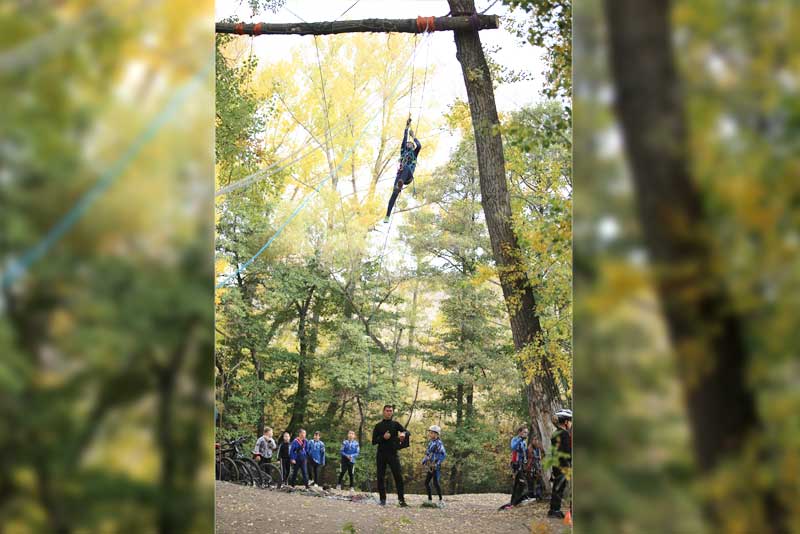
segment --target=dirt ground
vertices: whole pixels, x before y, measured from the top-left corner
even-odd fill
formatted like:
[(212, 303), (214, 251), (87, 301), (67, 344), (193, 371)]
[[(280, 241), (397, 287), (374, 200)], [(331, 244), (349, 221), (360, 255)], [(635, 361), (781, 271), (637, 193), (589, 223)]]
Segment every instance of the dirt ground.
[(445, 508), (433, 509), (419, 507), (428, 497), (421, 495), (407, 495), (408, 508), (398, 508), (396, 496), (389, 496), (386, 507), (378, 506), (376, 494), (355, 494), (356, 501), (345, 500), (354, 495), (344, 491), (333, 491), (324, 497), (247, 487), (224, 482), (216, 482), (216, 534), (256, 534), (283, 533), (302, 534), (399, 534), (403, 533), (432, 534), (462, 532), (517, 534), (554, 534), (569, 533), (571, 529), (558, 520), (546, 518), (548, 503), (533, 503), (509, 510), (498, 511), (499, 507), (508, 501), (509, 496), (502, 494), (478, 494), (445, 496)]

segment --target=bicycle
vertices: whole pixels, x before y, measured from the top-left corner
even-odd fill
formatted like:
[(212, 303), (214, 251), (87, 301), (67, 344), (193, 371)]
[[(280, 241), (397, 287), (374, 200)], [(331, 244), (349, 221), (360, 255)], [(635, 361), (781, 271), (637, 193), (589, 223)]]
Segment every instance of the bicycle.
[(237, 482), (239, 479), (239, 469), (233, 459), (227, 456), (223, 455), (223, 451), (221, 448), (220, 443), (215, 443), (215, 454), (216, 458), (215, 465), (215, 476), (216, 480), (232, 482)]
[(262, 471), (259, 467), (251, 458), (247, 458), (241, 451), (240, 446), (246, 441), (247, 437), (242, 437), (237, 439), (227, 441), (224, 447), (218, 448), (218, 464), (220, 464), (220, 475), (222, 474), (223, 466), (227, 466), (228, 472), (235, 472), (230, 467), (232, 463), (234, 465), (236, 476), (229, 481), (251, 486), (262, 487), (263, 483)]
[(261, 487), (268, 488), (272, 488), (281, 489), (283, 482), (283, 478), (282, 471), (277, 466), (267, 462), (254, 462), (260, 469), (262, 478)]

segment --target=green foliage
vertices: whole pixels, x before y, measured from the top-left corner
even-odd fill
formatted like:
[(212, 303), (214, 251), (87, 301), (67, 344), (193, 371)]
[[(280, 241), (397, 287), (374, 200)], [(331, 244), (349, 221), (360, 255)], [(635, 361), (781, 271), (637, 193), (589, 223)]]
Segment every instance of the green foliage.
[[(592, 532), (618, 532), (624, 523), (629, 531), (717, 532), (758, 532), (777, 527), (776, 517), (766, 516), (756, 500), (769, 491), (789, 509), (788, 531), (798, 530), (797, 470), (786, 467), (797, 462), (800, 436), (796, 415), (798, 408), (794, 351), (797, 341), (797, 275), (797, 255), (787, 255), (783, 244), (794, 239), (789, 221), (796, 220), (797, 181), (790, 178), (797, 165), (795, 106), (787, 100), (798, 71), (783, 61), (786, 50), (796, 47), (797, 6), (788, 1), (765, 4), (717, 1), (697, 3), (684, 1), (672, 3), (672, 39), (691, 136), (687, 151), (693, 180), (712, 224), (714, 247), (722, 259), (715, 267), (743, 320), (748, 357), (747, 382), (754, 391), (764, 424), (763, 434), (713, 474), (703, 476), (692, 453), (695, 439), (708, 443), (711, 435), (692, 436), (688, 428), (685, 398), (653, 283), (653, 269), (644, 253), (636, 203), (628, 179), (624, 152), (619, 149), (609, 92), (606, 32), (602, 2), (584, 2), (575, 16), (584, 26), (576, 34), (576, 81), (584, 90), (576, 98), (576, 179), (581, 197), (575, 205), (576, 303), (576, 395), (583, 400), (575, 449), (583, 461), (575, 483), (583, 514), (593, 519)], [(703, 513), (707, 502), (717, 507), (721, 524), (711, 525)]]
[(286, 0), (247, 0), (253, 16), (254, 16), (268, 10), (275, 13), (281, 9), (286, 2)]
[[(426, 429), (433, 423), (441, 425), (449, 457), (442, 474), (445, 491), (468, 492), (509, 491), (508, 448), (512, 430), (528, 414), (523, 392), (526, 369), (515, 354), (483, 215), (478, 169), (468, 107), (456, 101), (445, 125), (446, 134), (462, 137), (444, 165), (432, 172), (418, 168), (416, 196), (401, 195), (396, 210), (406, 210), (388, 237), (371, 229), (386, 200), (373, 198), (374, 187), (394, 171), (385, 163), (394, 159), (393, 137), (402, 126), (401, 106), (392, 100), (383, 102), (385, 117), (380, 128), (369, 129), (355, 152), (353, 167), (336, 175), (257, 261), (217, 296), (217, 401), (223, 416), (219, 436), (253, 435), (261, 419), (278, 431), (297, 424), (299, 406), (308, 431), (320, 430), (330, 453), (326, 482), (332, 482), (340, 443), (352, 428), (361, 442), (361, 455), (356, 463), (356, 480), (364, 487), (375, 483), (375, 450), (370, 436), (384, 403), (396, 404), (396, 417), (412, 431), (412, 446), (402, 453), (404, 466), (413, 479), (408, 491), (421, 492)], [(220, 102), (229, 127), (217, 137), (218, 153), (226, 157), (217, 164), (218, 183), (244, 161), (256, 161), (258, 169), (271, 163), (272, 142), (313, 133), (321, 146), (330, 146), (331, 159), (321, 153), (301, 161), (285, 175), (267, 179), (260, 194), (249, 189), (218, 199), (217, 254), (220, 272), (242, 262), (268, 239), (312, 183), (329, 176), (350, 146), (365, 118), (360, 108), (373, 92), (386, 95), (398, 75), (399, 51), (394, 38), (379, 41), (361, 36), (347, 39), (332, 38), (319, 41), (327, 100), (323, 102), (318, 67), (298, 52), (291, 63), (249, 69), (247, 61), (224, 63), (219, 98), (244, 99), (236, 107)], [(547, 317), (557, 314), (568, 324), (570, 296), (562, 294), (570, 241), (560, 242), (569, 214), (569, 195), (552, 187), (561, 187), (569, 170), (564, 110), (556, 105), (521, 112), (508, 121), (508, 156), (531, 185), (542, 180), (541, 191), (514, 185), (522, 202), (513, 204), (520, 229), (544, 235), (547, 247), (540, 255), (528, 239), (531, 272), (555, 261), (539, 286)], [(234, 114), (247, 106), (251, 114), (277, 97), (264, 133), (251, 134), (251, 121)], [(546, 326), (555, 348), (547, 357), (567, 359), (571, 349), (556, 318)], [(327, 133), (327, 123), (352, 124), (347, 132)], [(296, 87), (291, 80), (302, 75), (312, 83)], [(534, 202), (544, 206), (542, 213), (527, 209)]]
[(511, 190), (514, 226), (524, 254), (523, 260), (528, 267), (528, 275), (534, 286), (538, 312), (543, 331), (542, 343), (535, 351), (533, 346), (520, 355), (528, 377), (533, 377), (540, 368), (541, 358), (548, 358), (560, 379), (565, 402), (571, 396), (572, 340), (572, 201), (571, 132), (564, 107), (554, 101), (534, 107), (520, 110), (504, 120), (503, 127), (507, 156), (507, 173)]
[[(210, 454), (197, 444), (211, 440), (209, 389), (212, 316), (210, 308), (210, 229), (197, 222), (209, 198), (205, 170), (213, 163), (207, 149), (212, 101), (199, 91), (180, 105), (180, 121), (170, 120), (72, 228), (27, 273), (0, 293), (0, 415), (7, 431), (1, 433), (0, 524), (13, 532), (194, 531), (211, 529), (213, 524)], [(0, 19), (4, 32), (4, 68), (21, 60), (0, 78), (0, 95), (8, 105), (0, 130), (3, 143), (0, 261), (4, 269), (41, 239), (136, 141), (145, 124), (162, 111), (175, 86), (210, 59), (173, 43), (193, 43), (196, 12), (184, 11), (179, 25), (168, 9), (154, 3), (133, 14), (125, 1), (121, 14), (105, 5), (89, 6), (66, 2), (53, 6), (40, 3), (4, 5)], [(167, 41), (178, 60), (163, 63), (160, 53)], [(150, 27), (144, 39), (145, 20), (163, 20), (163, 26)]]
[(504, 4), (514, 9), (520, 9), (528, 15), (528, 20), (510, 27), (521, 37), (525, 37), (530, 44), (545, 49), (548, 69), (545, 73), (548, 84), (544, 92), (548, 98), (570, 98), (572, 93), (572, 0), (503, 0)]

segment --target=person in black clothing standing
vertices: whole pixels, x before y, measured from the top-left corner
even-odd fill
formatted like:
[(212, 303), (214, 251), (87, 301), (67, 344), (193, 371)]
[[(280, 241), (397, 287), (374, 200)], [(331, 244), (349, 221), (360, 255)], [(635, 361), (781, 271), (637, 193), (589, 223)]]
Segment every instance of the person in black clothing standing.
[(572, 411), (568, 409), (561, 409), (555, 415), (557, 428), (551, 439), (552, 444), (558, 459), (558, 466), (553, 466), (552, 471), (552, 489), (550, 507), (547, 517), (564, 518), (564, 514), (561, 510), (561, 503), (567, 483), (566, 475), (571, 469), (571, 460), (572, 438), (571, 430), (572, 426)]
[(377, 446), (376, 460), (377, 468), (378, 487), (381, 505), (386, 505), (386, 493), (385, 484), (386, 466), (390, 468), (396, 485), (400, 507), (407, 507), (404, 497), (404, 489), (400, 463), (398, 455), (398, 451), (403, 445), (407, 437), (406, 429), (398, 422), (393, 420), (394, 409), (393, 405), (385, 405), (383, 409), (383, 420), (374, 427), (372, 439), (372, 444)]
[(284, 432), (282, 435), (281, 442), (278, 449), (277, 455), (280, 461), (283, 480), (283, 484), (287, 484), (288, 482), (291, 465), (290, 458), (290, 452), (291, 438), (289, 432)]

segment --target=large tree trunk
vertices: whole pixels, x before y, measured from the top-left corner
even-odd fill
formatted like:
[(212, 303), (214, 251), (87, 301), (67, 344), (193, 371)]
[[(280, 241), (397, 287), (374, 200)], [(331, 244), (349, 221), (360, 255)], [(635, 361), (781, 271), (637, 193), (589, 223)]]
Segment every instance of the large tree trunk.
[[(254, 345), (251, 345), (250, 350), (252, 362), (256, 372), (257, 382), (260, 386), (264, 382), (265, 374), (260, 362)], [(257, 429), (256, 435), (259, 436), (263, 435), (263, 431), (265, 424), (265, 416), (264, 411), (265, 403), (265, 399), (259, 397), (257, 401), (258, 414)]]
[[(307, 296), (303, 303), (297, 305), (299, 319), (298, 326), (299, 356), (296, 391), (292, 405), (292, 414), (287, 429), (292, 435), (304, 425), (310, 388), (311, 372), (310, 359), (316, 348), (316, 327), (313, 316), (309, 327), (309, 317), (310, 305), (313, 298), (314, 288), (310, 288)], [(312, 314), (318, 318), (316, 311)]]
[[(678, 370), (683, 386), (693, 438), (694, 455), (700, 471), (709, 472), (725, 460), (742, 452), (748, 442), (747, 437), (758, 433), (761, 427), (753, 393), (748, 385), (746, 373), (748, 357), (742, 322), (719, 274), (709, 226), (700, 194), (690, 175), (685, 106), (671, 48), (670, 3), (666, 1), (606, 0), (605, 5), (611, 46), (610, 57), (616, 91), (616, 105), (632, 170), (638, 216), (653, 264), (657, 289), (678, 363)], [(772, 494), (762, 496), (768, 520), (761, 523), (764, 532), (783, 532), (786, 513)], [(720, 513), (710, 510), (711, 519), (721, 526)]]
[[(458, 59), (461, 65), (470, 108), (476, 144), (481, 192), (481, 200), (500, 281), (509, 314), (515, 349), (519, 351), (531, 344), (541, 345), (541, 328), (532, 287), (522, 260), (523, 255), (513, 228), (510, 198), (506, 180), (503, 147), (490, 74), (477, 31), (470, 29), (454, 31)], [(558, 407), (560, 395), (549, 360), (543, 355), (541, 371), (527, 387), (529, 414), (541, 440), (547, 440), (554, 429), (551, 420), (552, 415)], [(474, 0), (448, 0), (453, 16), (475, 13)]]

